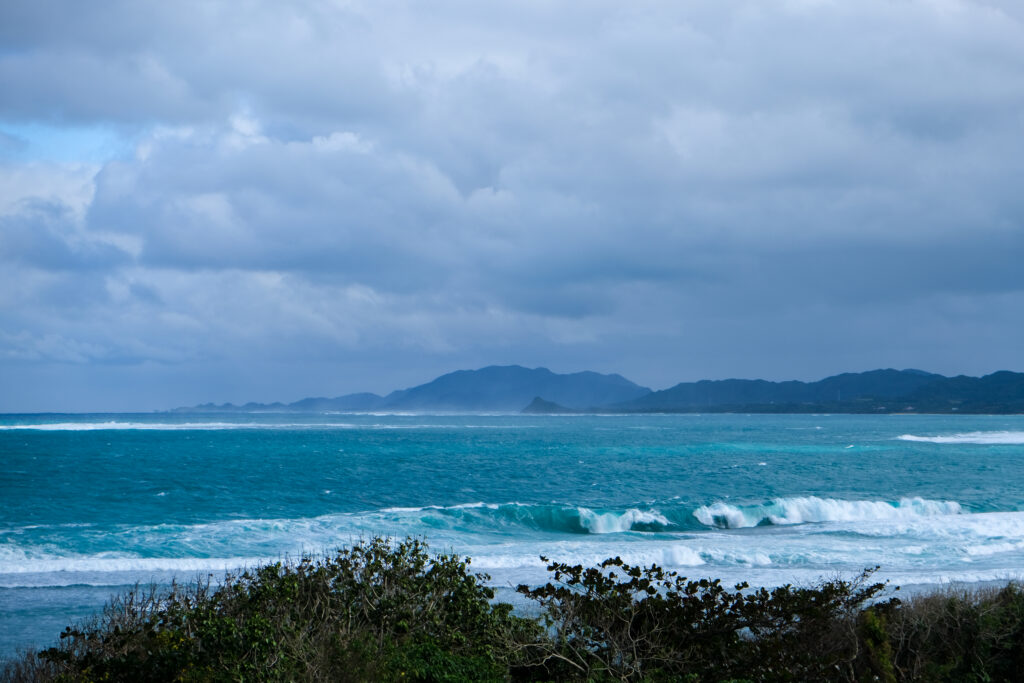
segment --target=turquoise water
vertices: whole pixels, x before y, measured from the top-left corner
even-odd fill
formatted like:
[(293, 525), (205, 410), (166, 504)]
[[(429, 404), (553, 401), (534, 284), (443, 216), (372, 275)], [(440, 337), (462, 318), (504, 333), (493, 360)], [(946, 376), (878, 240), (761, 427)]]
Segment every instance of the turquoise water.
[(634, 562), (656, 562), (695, 575), (773, 585), (881, 565), (881, 575), (900, 585), (1015, 578), (1024, 570), (1024, 416), (754, 416), (286, 415), (226, 416), (126, 415), (0, 415), (0, 656), (52, 640), (68, 620), (89, 614), (125, 584), (191, 577), (305, 552), (320, 552), (375, 534), (424, 536), (433, 547), (469, 554), (498, 588), (547, 579), (538, 555), (590, 564), (615, 554)]

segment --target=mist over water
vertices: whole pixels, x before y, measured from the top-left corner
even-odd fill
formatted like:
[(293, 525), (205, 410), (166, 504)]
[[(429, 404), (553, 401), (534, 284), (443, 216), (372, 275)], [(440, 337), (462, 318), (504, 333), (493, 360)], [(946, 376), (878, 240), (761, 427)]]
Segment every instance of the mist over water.
[(0, 500), (0, 655), (53, 640), (65, 622), (99, 608), (110, 594), (138, 581), (167, 582), (306, 553), (320, 553), (376, 534), (425, 537), (432, 548), (467, 554), (498, 588), (548, 580), (540, 556), (589, 564), (617, 555), (633, 563), (657, 563), (693, 575), (768, 585), (804, 581), (881, 564), (880, 576), (901, 585), (1014, 578), (1024, 573), (1024, 438), (1024, 418), (1016, 416), (682, 415), (611, 416), (237, 415), (131, 415), (0, 416)]

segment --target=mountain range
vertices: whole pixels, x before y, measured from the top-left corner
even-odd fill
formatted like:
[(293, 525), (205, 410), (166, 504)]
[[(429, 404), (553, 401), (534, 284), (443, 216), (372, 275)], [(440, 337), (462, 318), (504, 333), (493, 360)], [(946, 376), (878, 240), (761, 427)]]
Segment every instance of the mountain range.
[(351, 394), (332, 398), (308, 398), (289, 404), (276, 403), (268, 404), (249, 403), (241, 406), (205, 404), (191, 408), (177, 409), (183, 411), (225, 412), (286, 411), (317, 412), (354, 412), (489, 411), (512, 412), (520, 410), (539, 394), (564, 409), (582, 410), (628, 402), (650, 394), (652, 390), (640, 386), (617, 374), (602, 374), (587, 371), (569, 374), (557, 374), (545, 368), (530, 369), (514, 365), (510, 366), (491, 366), (476, 370), (461, 370), (443, 375), (427, 383), (381, 396), (370, 393)]
[(792, 413), (815, 412), (866, 413), (921, 412), (934, 413), (1024, 413), (1024, 373), (1001, 371), (981, 377), (947, 376), (911, 369), (902, 370), (884, 369), (835, 375), (815, 382), (732, 379), (685, 382), (658, 392), (636, 384), (619, 375), (590, 372), (559, 374), (544, 368), (531, 369), (515, 365), (488, 367), (445, 374), (425, 384), (392, 392), (385, 396), (369, 393), (350, 394), (333, 398), (307, 398), (291, 403), (202, 405), (175, 410), (182, 412), (428, 412), (493, 412), (568, 413), (739, 412)]

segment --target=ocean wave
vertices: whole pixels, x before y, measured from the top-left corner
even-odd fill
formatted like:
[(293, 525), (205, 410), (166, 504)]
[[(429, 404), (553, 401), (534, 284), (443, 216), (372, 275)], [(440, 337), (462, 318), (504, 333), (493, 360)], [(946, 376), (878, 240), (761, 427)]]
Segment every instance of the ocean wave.
[[(503, 539), (514, 543), (523, 537), (548, 538), (664, 531), (675, 525), (657, 510), (634, 508), (606, 510), (556, 504), (538, 505), (514, 503), (497, 504), (480, 502), (456, 505), (396, 508), (302, 518), (261, 519), (257, 518), (220, 520), (191, 524), (128, 525), (83, 527), (77, 524), (39, 525), (3, 528), (0, 546), (0, 575), (28, 571), (64, 571), (179, 570), (192, 568), (191, 562), (207, 563), (201, 557), (270, 557), (283, 552), (305, 552), (320, 553), (375, 535), (397, 538), (408, 536), (427, 537), (444, 545), (459, 541)], [(104, 548), (104, 552), (85, 555), (76, 554), (75, 548)], [(165, 560), (157, 556), (174, 556)]]
[(965, 547), (966, 554), (971, 557), (985, 557), (998, 554), (1002, 554), (1021, 551), (1024, 547), (1024, 541), (1019, 540), (1012, 542), (999, 542), (978, 544)]
[[(365, 430), (472, 429), (507, 429), (507, 425), (440, 424), (434, 423), (420, 424), (353, 423), (343, 422), (280, 422), (142, 422), (104, 421), (102, 422), (42, 422), (0, 425), (0, 431), (24, 430), (45, 431), (118, 431), (141, 430), (161, 431), (230, 430), (291, 430), (314, 429)], [(536, 428), (536, 425), (516, 425), (515, 429)]]
[[(661, 511), (639, 507), (608, 511), (559, 505), (471, 503), (459, 506), (390, 509), (307, 518), (228, 520), (188, 525), (160, 525), (78, 530), (90, 535), (65, 533), (58, 527), (35, 530), (42, 535), (9, 537), (0, 546), (0, 588), (26, 586), (115, 585), (205, 576), (310, 554), (318, 557), (378, 534), (398, 539), (410, 535), (425, 538), (435, 552), (455, 552), (473, 558), (473, 569), (490, 573), (497, 585), (550, 580), (540, 556), (589, 567), (616, 555), (632, 565), (657, 565), (690, 573), (697, 566), (701, 575), (760, 581), (775, 576), (793, 577), (805, 572), (856, 571), (879, 563), (886, 570), (908, 574), (939, 572), (951, 578), (978, 572), (1011, 572), (1024, 566), (1024, 512), (949, 513), (960, 509), (955, 503), (909, 499), (897, 503), (819, 499), (786, 499), (787, 505), (730, 506), (741, 513), (736, 525), (752, 526), (771, 513), (791, 515), (777, 525), (731, 532), (723, 519), (706, 527), (695, 520), (692, 506), (662, 507)], [(665, 533), (636, 533), (636, 527), (651, 523), (662, 529), (666, 520), (672, 527)], [(685, 514), (697, 530), (677, 531), (672, 520)], [(830, 518), (829, 525), (800, 525), (799, 521)]]
[(958, 502), (929, 500), (918, 497), (901, 499), (895, 503), (886, 501), (854, 501), (808, 496), (810, 497), (777, 498), (768, 503), (751, 505), (732, 505), (720, 501), (697, 508), (692, 515), (704, 526), (727, 529), (746, 528), (767, 525), (791, 525), (817, 522), (893, 520), (927, 516), (960, 514), (964, 511)]
[(586, 507), (552, 504), (525, 504), (516, 502), (500, 504), (478, 502), (448, 506), (429, 506), (418, 508), (386, 508), (379, 512), (400, 517), (411, 517), (430, 527), (485, 531), (517, 528), (573, 534), (607, 534), (633, 531), (648, 532), (670, 530), (677, 526), (658, 510), (633, 508), (621, 510), (597, 510)]
[(186, 430), (277, 429), (329, 428), (348, 429), (360, 428), (360, 425), (348, 423), (251, 423), (229, 422), (190, 422), (174, 423), (106, 421), (102, 422), (73, 422), (35, 423), (0, 425), (0, 430), (74, 431), (125, 430), (143, 430), (166, 431)]
[[(81, 585), (100, 586), (118, 586), (139, 583), (168, 583), (172, 580), (189, 580), (200, 577), (218, 581), (226, 574), (279, 561), (289, 561), (301, 556), (270, 555), (259, 557), (171, 558), (83, 556), (38, 558), (19, 567), (0, 565), (0, 588), (48, 587)], [(599, 545), (568, 542), (524, 542), (495, 546), (469, 546), (460, 551), (472, 559), (472, 570), (500, 576), (495, 583), (504, 585), (522, 580), (541, 582), (551, 579), (541, 555), (556, 561), (594, 566), (611, 556), (620, 556), (626, 563), (639, 566), (654, 564), (664, 567), (683, 569), (703, 566), (707, 563), (701, 552), (679, 541), (665, 541), (654, 543), (629, 543), (622, 545)], [(448, 548), (431, 545), (431, 550), (444, 551)], [(321, 556), (331, 553), (321, 552), (312, 556)]]
[(231, 557), (150, 556), (154, 548), (140, 547), (134, 551), (70, 552), (52, 545), (21, 547), (10, 544), (0, 545), (0, 588), (42, 586), (95, 585), (116, 585), (147, 581), (150, 577), (197, 576), (210, 573), (221, 576), (226, 572), (245, 567), (252, 567), (281, 559), (280, 555), (273, 554)]
[(902, 435), (896, 438), (904, 441), (943, 444), (973, 444), (990, 445), (994, 444), (1015, 445), (1024, 445), (1024, 431), (977, 431), (972, 432), (944, 435), (924, 436), (909, 434)]
[(81, 573), (97, 574), (102, 573), (138, 573), (167, 572), (180, 573), (223, 572), (242, 567), (251, 567), (281, 559), (273, 556), (261, 557), (218, 558), (184, 557), (142, 557), (134, 556), (110, 557), (101, 555), (92, 556), (54, 557), (32, 558), (31, 562), (2, 562), (0, 576), (9, 579), (10, 575), (24, 574)]
[[(444, 510), (476, 509), (480, 508), (495, 509), (500, 508), (499, 504), (480, 502), (475, 502), (446, 506), (429, 506), (407, 507), (390, 507), (381, 509), (380, 512), (387, 513), (416, 513), (431, 510), (435, 510), (439, 511)], [(510, 503), (507, 505), (521, 505), (518, 503)]]

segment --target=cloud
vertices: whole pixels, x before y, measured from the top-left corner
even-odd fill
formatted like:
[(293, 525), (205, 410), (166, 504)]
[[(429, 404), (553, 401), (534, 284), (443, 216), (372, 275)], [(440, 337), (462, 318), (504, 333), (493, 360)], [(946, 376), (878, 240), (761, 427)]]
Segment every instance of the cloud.
[(100, 239), (95, 235), (74, 229), (73, 209), (63, 204), (37, 201), (26, 203), (22, 210), (13, 216), (0, 217), (0, 231), (5, 236), (0, 248), (0, 260), (10, 260), (48, 270), (109, 269), (128, 262), (129, 258), (117, 245)]
[(14, 156), (26, 150), (28, 146), (25, 140), (15, 135), (0, 130), (0, 156), (5, 157)]
[[(0, 295), (0, 353), (10, 364), (128, 364), (167, 382), (166, 367), (198, 377), (193, 402), (210, 398), (216, 382), (268, 393), (273, 387), (228, 366), (247, 363), (284, 368), (272, 380), (341, 373), (314, 394), (395, 387), (385, 383), (493, 361), (622, 372), (655, 387), (683, 379), (737, 374), (811, 378), (836, 371), (905, 364), (941, 371), (979, 371), (1014, 365), (1022, 323), (1005, 308), (1021, 298), (1024, 206), (1017, 183), (1024, 170), (1024, 14), (1016, 3), (913, 0), (909, 2), (592, 3), (584, 7), (545, 3), (393, 2), (194, 4), (114, 3), (99, 9), (55, 0), (0, 8), (0, 90), (0, 118), (18, 130), (112, 131), (122, 142), (79, 164), (25, 156), (41, 146), (20, 148), (0, 169), (0, 256), (7, 295)], [(983, 353), (978, 354), (974, 311), (987, 311)]]

